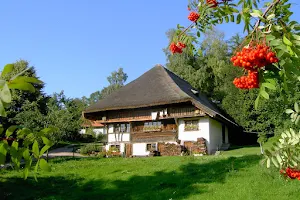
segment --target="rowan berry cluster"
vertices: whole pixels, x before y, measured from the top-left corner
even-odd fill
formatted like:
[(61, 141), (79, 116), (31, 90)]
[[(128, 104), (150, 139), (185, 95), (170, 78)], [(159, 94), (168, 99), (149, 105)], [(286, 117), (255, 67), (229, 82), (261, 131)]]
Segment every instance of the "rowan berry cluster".
[(236, 55), (231, 58), (231, 60), (235, 66), (241, 67), (246, 69), (247, 70), (252, 70), (258, 68), (260, 68), (267, 65), (278, 62), (278, 60), (274, 52), (271, 51), (269, 47), (263, 44), (257, 44), (257, 45), (249, 47), (244, 47), (241, 52), (237, 52)]
[(285, 175), (291, 178), (292, 179), (296, 179), (300, 180), (300, 170), (294, 169), (288, 167), (288, 169), (287, 167), (285, 171), (283, 168), (281, 171), (280, 169), (280, 173)]
[(188, 17), (189, 20), (193, 22), (195, 22), (199, 19), (200, 15), (196, 12), (191, 12)]
[(243, 76), (239, 78), (235, 78), (233, 82), (236, 87), (242, 89), (246, 89), (257, 88), (259, 87), (259, 83), (258, 70), (259, 69), (267, 65), (278, 62), (278, 58), (276, 57), (274, 52), (272, 52), (270, 48), (264, 44), (260, 44), (252, 45), (251, 43), (250, 47), (244, 47), (241, 51), (236, 53), (231, 59), (232, 64), (235, 66), (243, 68), (248, 71), (248, 76)]
[(237, 78), (234, 79), (233, 84), (238, 88), (243, 89), (247, 89), (258, 88), (259, 86), (259, 80), (258, 73), (257, 71), (249, 70), (248, 71), (248, 75)]
[(170, 51), (174, 54), (177, 53), (182, 53), (184, 48), (187, 46), (185, 44), (181, 42), (177, 42), (177, 44), (176, 44), (173, 42), (172, 42), (169, 47)]
[(217, 7), (218, 6), (218, 2), (215, 0), (207, 0), (207, 2), (206, 0), (207, 4), (211, 5), (211, 7)]

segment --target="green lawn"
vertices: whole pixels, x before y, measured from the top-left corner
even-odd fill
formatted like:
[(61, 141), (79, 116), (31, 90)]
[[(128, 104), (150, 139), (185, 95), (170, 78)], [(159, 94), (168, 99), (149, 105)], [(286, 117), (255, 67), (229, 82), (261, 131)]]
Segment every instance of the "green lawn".
[(279, 176), (278, 170), (269, 170), (259, 164), (260, 159), (258, 147), (248, 147), (246, 148), (237, 148), (231, 151), (223, 152), (220, 156), (190, 157), (163, 157), (141, 158), (117, 158), (99, 159), (95, 158), (67, 159), (55, 159), (50, 162), (54, 171), (47, 173), (41, 173), (39, 176), (39, 182), (35, 182), (31, 177), (25, 181), (21, 179), (21, 173), (13, 171), (0, 171), (0, 191), (1, 199), (113, 199), (132, 200), (139, 199), (143, 200), (196, 199), (220, 199), (224, 200), (231, 199), (243, 200), (284, 199), (300, 199), (300, 181), (287, 181)]

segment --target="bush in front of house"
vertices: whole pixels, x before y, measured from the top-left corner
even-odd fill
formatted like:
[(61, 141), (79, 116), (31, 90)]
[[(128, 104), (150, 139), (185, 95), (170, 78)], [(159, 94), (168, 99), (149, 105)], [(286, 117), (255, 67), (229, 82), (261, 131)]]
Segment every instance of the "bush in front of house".
[(98, 153), (103, 151), (103, 146), (98, 144), (89, 144), (82, 146), (80, 149), (80, 153), (82, 154), (89, 155), (94, 154), (98, 154)]

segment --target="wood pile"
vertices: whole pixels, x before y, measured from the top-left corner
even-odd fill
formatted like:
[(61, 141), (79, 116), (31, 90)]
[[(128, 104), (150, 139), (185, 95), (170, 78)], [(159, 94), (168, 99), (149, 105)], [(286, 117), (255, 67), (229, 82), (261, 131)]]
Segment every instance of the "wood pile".
[(184, 146), (186, 151), (190, 153), (188, 154), (201, 154), (205, 155), (207, 154), (207, 150), (206, 141), (204, 138), (197, 138), (197, 139), (196, 143), (195, 141), (188, 141), (184, 142)]
[(161, 156), (173, 156), (180, 155), (182, 150), (182, 149), (181, 145), (169, 143), (158, 143), (158, 151), (159, 151)]

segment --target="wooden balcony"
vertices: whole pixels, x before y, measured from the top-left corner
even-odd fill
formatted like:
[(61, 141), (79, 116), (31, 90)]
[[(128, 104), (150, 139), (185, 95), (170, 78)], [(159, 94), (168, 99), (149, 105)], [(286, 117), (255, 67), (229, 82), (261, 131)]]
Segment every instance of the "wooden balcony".
[(176, 140), (176, 136), (177, 132), (171, 131), (166, 131), (164, 132), (132, 132), (131, 135), (131, 142), (159, 142), (170, 141), (174, 141)]

